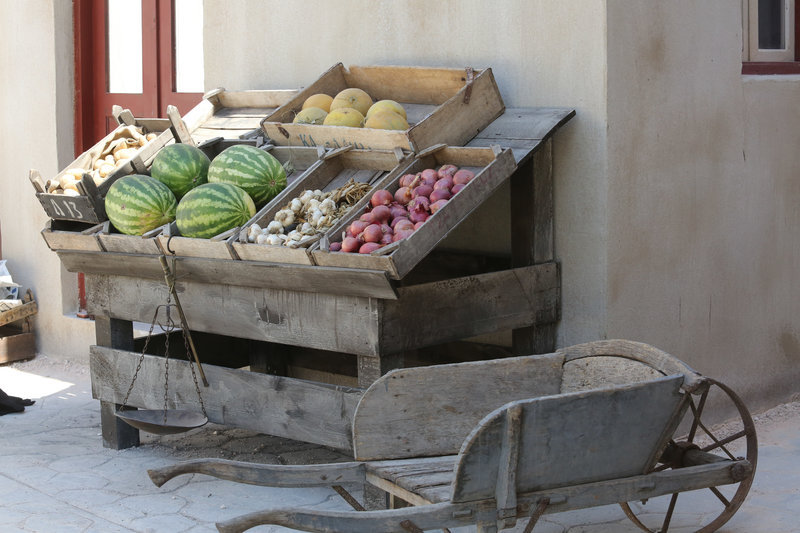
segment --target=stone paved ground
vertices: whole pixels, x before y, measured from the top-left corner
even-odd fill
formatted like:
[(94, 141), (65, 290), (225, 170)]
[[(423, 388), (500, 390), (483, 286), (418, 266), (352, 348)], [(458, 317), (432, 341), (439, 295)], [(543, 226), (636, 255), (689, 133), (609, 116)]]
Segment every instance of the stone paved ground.
[[(36, 403), (21, 414), (0, 416), (0, 532), (85, 533), (143, 532), (215, 532), (214, 522), (260, 509), (302, 505), (323, 509), (350, 509), (340, 497), (328, 489), (282, 489), (236, 484), (199, 475), (178, 477), (157, 489), (148, 478), (145, 470), (189, 458), (216, 457), (266, 463), (297, 464), (348, 460), (344, 454), (323, 447), (211, 425), (179, 436), (157, 437), (142, 433), (142, 446), (118, 452), (101, 447), (99, 403), (92, 399), (87, 366), (42, 358), (0, 367), (0, 387), (10, 394), (36, 398)], [(800, 402), (792, 402), (756, 416), (760, 454), (756, 478), (748, 500), (722, 532), (737, 533), (800, 531), (800, 412)], [(541, 533), (624, 533), (638, 531), (615, 505), (544, 517), (534, 531)], [(683, 494), (680, 501), (688, 501), (691, 508), (677, 514), (669, 531), (692, 532), (703, 522), (703, 499)], [(662, 515), (658, 502), (652, 501), (643, 510), (658, 521)], [(291, 531), (280, 527), (264, 526), (251, 531), (272, 532)], [(360, 487), (350, 487), (356, 496), (360, 498)], [(475, 529), (461, 528), (453, 532), (466, 533)], [(523, 531), (521, 522), (514, 531)]]

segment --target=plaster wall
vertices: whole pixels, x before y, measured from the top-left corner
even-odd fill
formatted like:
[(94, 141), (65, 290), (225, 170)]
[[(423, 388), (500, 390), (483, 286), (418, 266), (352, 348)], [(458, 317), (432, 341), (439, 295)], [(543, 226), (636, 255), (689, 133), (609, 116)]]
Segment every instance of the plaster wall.
[[(561, 262), (563, 279), (563, 311), (558, 343), (562, 345), (597, 339), (605, 335), (605, 219), (606, 215), (605, 150), (605, 2), (557, 2), (542, 0), (506, 0), (491, 3), (480, 0), (398, 1), (348, 0), (333, 3), (316, 0), (269, 1), (245, 0), (233, 3), (222, 0), (205, 0), (204, 43), (206, 89), (222, 86), (229, 90), (298, 88), (309, 84), (332, 65), (404, 65), (491, 68), (507, 107), (560, 106), (576, 109), (577, 114), (554, 138), (554, 158), (556, 213), (556, 254)], [(477, 229), (483, 246), (508, 250), (509, 235), (487, 227)], [(487, 202), (488, 220), (507, 220), (507, 188)]]
[(608, 0), (608, 336), (635, 339), (651, 343), (684, 359), (702, 373), (721, 379), (745, 398), (751, 409), (768, 406), (795, 393), (800, 375), (800, 193), (799, 170), (800, 76), (741, 76), (742, 18), (740, 3), (727, 0), (706, 1), (638, 2)]
[(57, 256), (49, 250), (39, 233), (45, 225), (47, 218), (28, 180), (29, 169), (36, 168), (45, 176), (52, 176), (71, 161), (73, 141), (72, 22), (71, 3), (57, 0), (0, 0), (0, 12), (7, 14), (0, 18), (0, 71), (4, 74), (0, 87), (0, 131), (4, 132), (0, 153), (0, 228), (2, 234), (2, 254), (15, 281), (34, 292), (39, 308), (35, 321), (38, 353), (60, 358), (88, 358), (88, 347), (94, 340), (92, 321), (73, 318), (77, 305), (77, 277), (63, 270)]

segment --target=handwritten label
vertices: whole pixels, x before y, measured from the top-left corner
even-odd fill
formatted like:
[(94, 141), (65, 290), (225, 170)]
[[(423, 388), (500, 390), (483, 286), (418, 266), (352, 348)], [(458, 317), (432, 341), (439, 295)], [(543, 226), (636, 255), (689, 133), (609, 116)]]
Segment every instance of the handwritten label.
[(49, 202), (53, 213), (59, 217), (67, 219), (81, 220), (85, 220), (86, 218), (84, 211), (85, 206), (79, 206), (75, 200), (64, 198), (49, 198)]
[[(354, 148), (359, 149), (370, 149), (371, 147), (358, 142), (354, 142), (343, 138), (339, 140), (335, 139), (325, 141), (323, 145), (325, 148), (334, 149), (349, 145), (353, 145)], [(300, 133), (297, 138), (304, 147), (315, 147), (319, 145), (311, 135)]]

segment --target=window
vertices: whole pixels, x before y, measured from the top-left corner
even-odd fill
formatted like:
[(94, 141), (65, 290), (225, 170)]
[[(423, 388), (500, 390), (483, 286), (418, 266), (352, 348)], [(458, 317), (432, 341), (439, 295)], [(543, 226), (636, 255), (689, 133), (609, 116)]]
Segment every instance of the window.
[(800, 74), (800, 48), (797, 37), (800, 32), (800, 14), (796, 8), (796, 0), (744, 0), (743, 5), (744, 40), (742, 74)]

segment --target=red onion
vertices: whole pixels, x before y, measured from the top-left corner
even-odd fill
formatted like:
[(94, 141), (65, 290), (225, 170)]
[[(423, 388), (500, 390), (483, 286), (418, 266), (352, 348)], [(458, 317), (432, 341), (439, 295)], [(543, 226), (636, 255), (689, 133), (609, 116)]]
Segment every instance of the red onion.
[(380, 224), (381, 229), (382, 233), (386, 234), (387, 233), (393, 233), (393, 229), (388, 222), (385, 222)]
[(375, 223), (379, 223), (388, 222), (391, 216), (391, 209), (386, 205), (380, 205), (373, 208), (371, 212)]
[(454, 173), (458, 170), (457, 166), (450, 164), (443, 164), (437, 172), (440, 180), (446, 176), (452, 177)]
[(399, 185), (402, 187), (408, 187), (412, 184), (416, 177), (416, 175), (414, 174), (404, 174), (399, 180)]
[(423, 210), (424, 211), (419, 211), (413, 210), (415, 211), (410, 212), (409, 217), (410, 221), (416, 223), (420, 222), (424, 222), (429, 216), (428, 212)]
[(389, 232), (384, 234), (380, 241), (379, 241), (381, 245), (387, 245), (392, 243), (393, 242), (394, 234), (391, 232)]
[(447, 199), (441, 199), (437, 201), (436, 201), (430, 205), (430, 209), (432, 215), (435, 213), (445, 205), (448, 201)]
[(425, 169), (420, 173), (420, 177), (423, 184), (430, 185), (432, 186), (438, 178), (438, 174), (436, 170), (432, 169)]
[(392, 242), (397, 242), (411, 235), (414, 231), (413, 227), (412, 229), (404, 230), (396, 232), (393, 237)]
[(439, 189), (435, 190), (431, 193), (429, 198), (431, 203), (432, 204), (440, 200), (449, 200), (452, 195), (448, 189)]
[(367, 242), (360, 247), (358, 251), (361, 254), (368, 254), (376, 250), (381, 249), (382, 245), (376, 242)]
[(424, 196), (416, 196), (409, 204), (409, 218), (413, 221), (410, 215), (416, 212), (427, 212), (429, 209), (430, 202), (428, 198)]
[(409, 229), (413, 228), (413, 222), (411, 222), (409, 218), (405, 217), (399, 217), (392, 221), (392, 228), (395, 233), (404, 229)]
[(408, 187), (404, 186), (397, 189), (394, 195), (394, 199), (401, 205), (406, 205), (413, 197), (412, 190)]
[(434, 188), (430, 185), (418, 185), (412, 192), (412, 197), (416, 198), (417, 196), (429, 197)]
[(434, 184), (433, 188), (434, 190), (443, 189), (448, 189), (448, 190), (452, 188), (454, 184), (452, 176), (446, 176), (441, 178)]
[(396, 217), (392, 219), (392, 223), (390, 225), (393, 229), (397, 228), (397, 225), (401, 223), (401, 222), (405, 220), (408, 221), (408, 211), (404, 216), (400, 217)]
[(392, 221), (398, 217), (403, 217), (407, 216), (408, 212), (406, 208), (400, 205), (394, 205), (390, 207), (391, 217)]
[(453, 176), (453, 180), (455, 184), (463, 183), (464, 184), (468, 183), (470, 180), (474, 178), (474, 173), (471, 171), (465, 169), (461, 169), (456, 172)]
[(365, 242), (371, 242), (376, 243), (380, 241), (383, 235), (383, 231), (381, 230), (381, 226), (377, 224), (372, 224), (367, 226), (362, 233)]
[(426, 221), (421, 221), (414, 224), (414, 229), (415, 231), (419, 229), (425, 222)]
[(371, 200), (371, 204), (374, 208), (379, 205), (389, 205), (394, 199), (392, 194), (388, 191), (384, 189), (381, 189), (372, 194)]
[(454, 184), (451, 190), (451, 193), (454, 195), (464, 188), (466, 184)]
[(346, 237), (342, 242), (341, 247), (341, 251), (346, 252), (354, 252), (358, 251), (358, 250), (361, 245), (357, 239), (353, 237)]
[(334, 242), (330, 244), (329, 249), (332, 253), (333, 252), (341, 251), (342, 247), (342, 243), (340, 242)]
[(348, 229), (352, 235), (356, 237), (363, 232), (366, 227), (371, 223), (360, 220), (358, 220), (351, 223)]
[(359, 220), (367, 223), (370, 224), (375, 222), (375, 217), (373, 213), (371, 212), (367, 212), (362, 214), (359, 218)]

